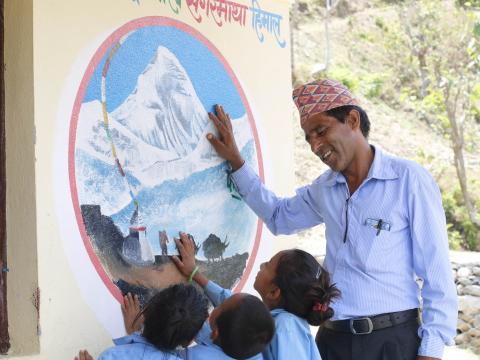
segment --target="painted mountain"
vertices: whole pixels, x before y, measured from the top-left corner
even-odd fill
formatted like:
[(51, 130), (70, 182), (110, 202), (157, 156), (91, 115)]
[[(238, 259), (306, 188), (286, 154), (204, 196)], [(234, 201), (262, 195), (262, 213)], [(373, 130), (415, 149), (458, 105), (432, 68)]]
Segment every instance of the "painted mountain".
[[(173, 238), (181, 230), (193, 235), (198, 246), (198, 258), (210, 261), (204, 254), (202, 243), (214, 233), (222, 245), (229, 243), (222, 251), (222, 259), (249, 252), (255, 236), (256, 218), (243, 202), (233, 197), (227, 186), (227, 164), (218, 157), (205, 137), (206, 133), (215, 131), (187, 73), (173, 53), (164, 47), (159, 47), (149, 64), (138, 77), (136, 87), (123, 103), (109, 114), (109, 129), (119, 160), (126, 174), (128, 185), (115, 167), (111, 144), (104, 129), (101, 103), (97, 100), (83, 103), (80, 111), (77, 131), (75, 161), (77, 187), (80, 204), (84, 206), (99, 206), (101, 215), (109, 218), (124, 238), (130, 237), (132, 216), (136, 212), (146, 230), (144, 234), (151, 248), (153, 256), (176, 253)], [(243, 156), (250, 165), (257, 169), (257, 155), (248, 117), (244, 115), (232, 121), (235, 137)], [(128, 186), (132, 188), (139, 205), (137, 210), (128, 191)]]

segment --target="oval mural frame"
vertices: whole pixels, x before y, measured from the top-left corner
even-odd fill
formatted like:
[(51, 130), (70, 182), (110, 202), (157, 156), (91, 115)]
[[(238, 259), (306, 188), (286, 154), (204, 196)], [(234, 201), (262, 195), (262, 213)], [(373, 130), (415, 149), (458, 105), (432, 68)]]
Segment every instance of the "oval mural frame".
[[(81, 213), (76, 183), (75, 164), (75, 150), (78, 119), (83, 99), (92, 76), (100, 63), (111, 47), (127, 34), (140, 28), (150, 26), (166, 26), (175, 28), (186, 33), (202, 43), (221, 63), (236, 89), (247, 114), (249, 123), (251, 127), (256, 149), (259, 174), (260, 179), (264, 183), (264, 171), (262, 154), (258, 134), (253, 115), (245, 94), (236, 76), (227, 61), (216, 47), (203, 35), (199, 31), (184, 23), (170, 18), (158, 16), (151, 16), (135, 19), (118, 28), (104, 40), (90, 61), (83, 76), (75, 99), (69, 126), (68, 153), (68, 168), (71, 198), (79, 231), (89, 258), (106, 287), (118, 302), (122, 303), (123, 299), (120, 291), (107, 274), (93, 248), (90, 238), (86, 232)], [(263, 226), (262, 220), (258, 219), (253, 247), (243, 274), (233, 291), (237, 292), (241, 291), (250, 275), (257, 255)]]

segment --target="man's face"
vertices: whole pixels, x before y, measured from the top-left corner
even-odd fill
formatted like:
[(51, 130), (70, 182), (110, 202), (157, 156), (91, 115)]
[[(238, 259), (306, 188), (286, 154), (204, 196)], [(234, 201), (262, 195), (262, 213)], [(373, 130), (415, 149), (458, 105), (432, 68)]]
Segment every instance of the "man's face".
[(302, 126), (305, 133), (305, 138), (314, 153), (328, 166), (334, 171), (341, 172), (345, 171), (351, 163), (355, 153), (355, 149), (354, 134), (355, 136), (354, 126), (352, 126), (352, 112), (347, 116), (345, 124), (335, 118), (322, 113), (316, 114), (306, 119)]

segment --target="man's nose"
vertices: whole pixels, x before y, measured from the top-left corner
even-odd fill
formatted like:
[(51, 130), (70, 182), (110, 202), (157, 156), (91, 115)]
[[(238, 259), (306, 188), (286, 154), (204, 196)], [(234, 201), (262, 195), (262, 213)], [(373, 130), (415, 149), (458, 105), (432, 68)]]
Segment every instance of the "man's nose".
[(310, 142), (310, 144), (312, 152), (316, 153), (323, 145), (323, 142), (318, 138), (313, 138)]

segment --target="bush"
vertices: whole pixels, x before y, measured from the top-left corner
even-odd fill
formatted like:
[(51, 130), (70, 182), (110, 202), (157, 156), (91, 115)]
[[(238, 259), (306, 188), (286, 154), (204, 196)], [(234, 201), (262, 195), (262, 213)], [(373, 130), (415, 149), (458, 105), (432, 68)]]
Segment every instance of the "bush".
[(463, 7), (468, 8), (480, 8), (480, 0), (457, 0), (457, 4)]
[(442, 190), (442, 199), (447, 221), (447, 228), (450, 248), (456, 250), (460, 248), (472, 251), (478, 250), (479, 242), (478, 244), (479, 232), (475, 225), (470, 220), (466, 208), (463, 203), (463, 199), (460, 190), (457, 185), (453, 190)]
[(362, 78), (362, 89), (366, 97), (370, 99), (374, 98), (378, 98), (381, 96), (384, 83), (384, 78), (385, 78), (383, 74), (377, 74), (373, 73)]
[(353, 73), (347, 68), (343, 67), (335, 67), (328, 71), (328, 77), (336, 80), (340, 82), (344, 85), (351, 91), (354, 93), (359, 89), (360, 79)]

